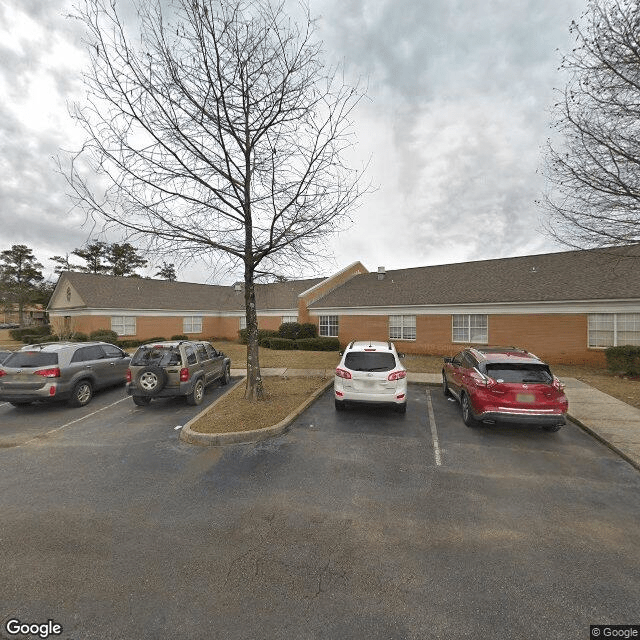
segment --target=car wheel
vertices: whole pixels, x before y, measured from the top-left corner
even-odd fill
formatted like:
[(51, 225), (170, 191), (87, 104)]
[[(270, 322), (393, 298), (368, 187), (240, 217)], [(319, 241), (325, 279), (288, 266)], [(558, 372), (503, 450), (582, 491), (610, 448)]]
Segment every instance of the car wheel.
[(155, 366), (149, 366), (143, 368), (139, 373), (136, 379), (136, 385), (139, 391), (144, 395), (152, 397), (161, 391), (167, 383), (167, 374), (163, 368)]
[(148, 406), (150, 403), (152, 398), (148, 396), (132, 396), (133, 401), (135, 405), (140, 406)]
[(344, 411), (345, 407), (344, 401), (340, 401), (336, 399), (334, 399), (335, 409), (339, 411)]
[(479, 425), (479, 423), (473, 416), (470, 401), (467, 394), (462, 394), (461, 402), (462, 408), (462, 414), (463, 420), (466, 426), (471, 427), (475, 427)]
[(229, 383), (230, 379), (230, 367), (226, 365), (225, 369), (224, 374), (221, 380), (221, 384), (223, 385), (227, 385)]
[(442, 387), (443, 393), (445, 397), (450, 397), (451, 393), (449, 389), (445, 373), (444, 374), (444, 370), (442, 373)]
[(406, 413), (407, 406), (407, 402), (404, 402), (404, 403), (396, 405), (395, 410), (397, 413), (404, 414)]
[(91, 400), (93, 396), (93, 388), (92, 383), (88, 380), (80, 380), (75, 386), (72, 392), (71, 398), (69, 400), (69, 405), (73, 407), (82, 407), (87, 405)]
[(199, 405), (203, 402), (205, 388), (204, 386), (204, 382), (201, 377), (195, 383), (191, 392), (186, 397), (188, 405)]
[(558, 425), (547, 425), (543, 426), (543, 430), (547, 431), (548, 432), (557, 432), (561, 429), (561, 425), (557, 424)]
[(22, 407), (27, 406), (32, 404), (32, 402), (30, 401), (20, 401), (16, 402), (11, 402), (9, 403), (15, 407)]

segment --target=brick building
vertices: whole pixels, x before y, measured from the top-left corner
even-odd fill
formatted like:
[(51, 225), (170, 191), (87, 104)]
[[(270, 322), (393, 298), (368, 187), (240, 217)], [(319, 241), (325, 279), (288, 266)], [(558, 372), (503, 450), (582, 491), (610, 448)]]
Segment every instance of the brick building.
[[(466, 344), (511, 344), (528, 349), (551, 362), (604, 364), (603, 347), (619, 344), (640, 344), (640, 246), (614, 250), (575, 251), (396, 270), (370, 272), (358, 261), (330, 277), (255, 285), (259, 327), (276, 329), (284, 321), (317, 322), (320, 335), (337, 336), (343, 344), (353, 339), (392, 339), (406, 353), (453, 354)], [(99, 328), (111, 328), (121, 335), (138, 339), (179, 334), (234, 339), (244, 324), (244, 297), (241, 285), (223, 286), (116, 277), (68, 272), (61, 275), (48, 309), (53, 324), (88, 333)]]

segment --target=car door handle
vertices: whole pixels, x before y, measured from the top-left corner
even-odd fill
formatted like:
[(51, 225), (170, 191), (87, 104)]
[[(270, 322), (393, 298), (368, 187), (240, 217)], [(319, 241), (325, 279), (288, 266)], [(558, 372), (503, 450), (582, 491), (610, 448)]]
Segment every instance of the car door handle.
[(85, 368), (87, 369), (91, 369), (93, 368), (92, 365), (85, 365), (84, 369)]

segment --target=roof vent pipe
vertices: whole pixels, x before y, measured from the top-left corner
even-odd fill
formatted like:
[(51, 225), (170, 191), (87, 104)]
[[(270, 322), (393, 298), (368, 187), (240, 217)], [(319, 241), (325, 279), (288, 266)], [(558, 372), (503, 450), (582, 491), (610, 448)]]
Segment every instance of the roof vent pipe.
[(382, 280), (385, 278), (386, 272), (386, 271), (384, 266), (379, 266), (378, 269), (378, 276), (377, 274), (378, 280)]

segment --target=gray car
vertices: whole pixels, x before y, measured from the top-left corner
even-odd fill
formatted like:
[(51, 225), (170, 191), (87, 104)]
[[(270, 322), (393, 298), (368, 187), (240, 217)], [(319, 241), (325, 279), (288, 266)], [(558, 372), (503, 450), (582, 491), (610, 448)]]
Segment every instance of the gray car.
[(67, 400), (71, 406), (79, 407), (87, 405), (91, 400), (96, 389), (117, 385), (125, 383), (130, 358), (123, 350), (109, 343), (98, 342), (76, 343), (63, 342), (27, 346), (11, 354), (0, 366), (0, 402), (9, 402), (15, 406), (29, 405), (35, 401), (44, 401)]
[(148, 405), (154, 397), (162, 397), (185, 396), (188, 404), (197, 405), (202, 403), (206, 387), (216, 381), (226, 386), (230, 378), (230, 359), (223, 353), (216, 350), (209, 342), (199, 341), (165, 341), (140, 346), (132, 358), (127, 378), (127, 390), (136, 405), (143, 406)]

